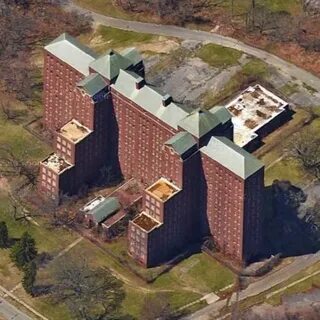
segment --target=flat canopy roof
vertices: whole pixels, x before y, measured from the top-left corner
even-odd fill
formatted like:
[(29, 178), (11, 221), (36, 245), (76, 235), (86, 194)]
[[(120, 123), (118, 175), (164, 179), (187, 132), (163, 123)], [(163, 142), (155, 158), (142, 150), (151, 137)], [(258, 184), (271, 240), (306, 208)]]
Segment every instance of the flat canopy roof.
[(143, 212), (139, 215), (139, 216), (134, 219), (133, 222), (135, 224), (147, 232), (153, 231), (152, 230), (157, 227), (161, 225), (161, 223), (157, 221), (148, 215)]
[(234, 125), (234, 142), (242, 148), (259, 135), (255, 132), (259, 129), (264, 126), (283, 112), (285, 112), (287, 105), (289, 104), (260, 85), (257, 85), (249, 87), (228, 104), (225, 106), (232, 115), (232, 121)]
[(80, 141), (90, 134), (92, 132), (88, 128), (79, 123), (77, 120), (73, 119), (61, 128), (59, 131), (59, 133), (63, 134), (61, 135), (74, 143), (76, 143)]
[(47, 168), (48, 168), (55, 172), (59, 174), (68, 169), (72, 167), (73, 167), (73, 165), (69, 163), (63, 158), (54, 153), (40, 163), (44, 164)]
[(147, 189), (145, 190), (148, 192), (152, 195), (159, 199), (160, 201), (165, 202), (172, 197), (177, 193), (181, 190), (180, 189), (166, 179), (164, 178), (160, 178), (159, 180)]

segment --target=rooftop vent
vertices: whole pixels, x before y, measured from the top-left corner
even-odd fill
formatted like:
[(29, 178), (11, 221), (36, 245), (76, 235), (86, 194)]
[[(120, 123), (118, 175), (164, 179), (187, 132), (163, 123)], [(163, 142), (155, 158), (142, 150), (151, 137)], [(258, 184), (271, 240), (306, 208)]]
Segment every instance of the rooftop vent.
[(141, 77), (139, 77), (136, 81), (136, 89), (139, 90), (146, 84), (145, 80)]
[(162, 101), (163, 106), (165, 107), (169, 105), (173, 100), (171, 96), (169, 94), (165, 94), (167, 95), (163, 96)]
[(114, 51), (112, 50), (111, 49), (108, 53), (109, 57), (110, 56), (114, 55)]

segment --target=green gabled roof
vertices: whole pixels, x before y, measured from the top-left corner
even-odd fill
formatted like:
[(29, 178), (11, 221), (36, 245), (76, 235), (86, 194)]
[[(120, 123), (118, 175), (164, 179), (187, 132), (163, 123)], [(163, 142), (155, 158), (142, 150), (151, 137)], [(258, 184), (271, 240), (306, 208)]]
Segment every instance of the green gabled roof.
[(92, 215), (93, 219), (96, 223), (100, 223), (112, 215), (117, 211), (120, 209), (120, 204), (117, 198), (113, 197), (109, 197), (97, 205), (90, 213)]
[(171, 146), (175, 151), (177, 153), (181, 156), (182, 155), (197, 144), (196, 140), (193, 137), (190, 133), (182, 131), (178, 133), (171, 138), (167, 141), (166, 140), (165, 145)]
[(92, 73), (84, 79), (77, 83), (77, 86), (84, 89), (90, 97), (94, 96), (96, 94), (106, 87), (107, 85), (106, 81), (98, 74), (96, 73)]
[(164, 95), (160, 93), (158, 89), (150, 85), (146, 84), (141, 88), (137, 89), (136, 85), (142, 78), (132, 72), (121, 70), (118, 77), (114, 84), (111, 85), (115, 90), (132, 101), (138, 105), (146, 111), (152, 114), (156, 117), (162, 121), (177, 130), (179, 121), (187, 116), (189, 112), (172, 102), (166, 106), (163, 106)]
[(230, 140), (224, 137), (212, 137), (209, 142), (207, 146), (201, 148), (200, 151), (220, 164), (241, 178), (246, 179), (259, 170), (264, 167), (264, 164), (251, 154), (235, 144)]
[(124, 50), (119, 53), (124, 57), (128, 59), (132, 62), (133, 65), (135, 65), (139, 63), (143, 60), (141, 55), (140, 54), (136, 49), (137, 48), (128, 48)]
[(86, 46), (81, 43), (75, 38), (66, 33), (64, 33), (58, 37), (48, 44), (44, 49), (64, 62), (80, 72), (84, 75), (89, 75), (89, 64), (94, 61), (97, 57), (96, 53)]
[(126, 69), (131, 65), (133, 64), (129, 59), (112, 50), (109, 50), (106, 54), (100, 57), (94, 61), (90, 64), (90, 68), (101, 75), (109, 80), (111, 80), (118, 76), (121, 69), (125, 70)]
[(216, 116), (219, 121), (223, 124), (227, 122), (232, 119), (232, 115), (231, 114), (225, 107), (221, 106), (216, 106), (212, 108), (208, 111), (211, 113), (215, 116)]
[(216, 117), (208, 111), (204, 110), (197, 109), (185, 118), (180, 121), (178, 126), (190, 133), (196, 138), (200, 138), (210, 131), (216, 127), (221, 123), (217, 117)]

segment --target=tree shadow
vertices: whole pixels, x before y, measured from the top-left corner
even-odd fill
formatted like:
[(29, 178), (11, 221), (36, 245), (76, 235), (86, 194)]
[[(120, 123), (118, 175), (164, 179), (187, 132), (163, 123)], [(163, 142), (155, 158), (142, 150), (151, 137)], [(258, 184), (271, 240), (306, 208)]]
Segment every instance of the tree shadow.
[(319, 230), (315, 229), (312, 221), (307, 221), (299, 217), (299, 207), (306, 201), (307, 197), (303, 190), (293, 185), (288, 181), (275, 181), (272, 185), (265, 188), (265, 199), (263, 228), (263, 242), (261, 250), (261, 258), (265, 258), (280, 253), (284, 257), (301, 255), (314, 253), (320, 249), (320, 234)]
[(38, 268), (44, 268), (47, 264), (53, 260), (53, 256), (46, 252), (40, 252), (35, 259), (35, 261), (37, 265)]
[(12, 248), (19, 240), (20, 242), (20, 238), (14, 238), (11, 237), (8, 239), (8, 243), (6, 248)]
[(34, 297), (38, 297), (50, 294), (52, 290), (53, 285), (51, 284), (40, 284), (42, 285), (38, 285), (34, 286), (33, 291), (33, 295)]

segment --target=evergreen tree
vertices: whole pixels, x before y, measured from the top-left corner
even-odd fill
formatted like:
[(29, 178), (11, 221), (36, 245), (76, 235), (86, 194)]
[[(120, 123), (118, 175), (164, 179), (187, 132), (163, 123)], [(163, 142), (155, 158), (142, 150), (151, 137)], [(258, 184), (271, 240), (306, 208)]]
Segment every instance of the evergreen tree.
[(12, 260), (18, 268), (23, 268), (23, 266), (32, 261), (37, 255), (37, 249), (35, 244), (35, 240), (32, 238), (28, 232), (25, 232), (22, 236), (21, 238), (12, 248), (10, 256)]
[(9, 240), (8, 234), (8, 230), (5, 222), (1, 221), (3, 222), (0, 222), (0, 248), (4, 248), (8, 246)]
[(22, 281), (22, 285), (25, 291), (29, 294), (33, 296), (34, 294), (34, 284), (36, 279), (37, 269), (36, 263), (33, 261), (31, 261), (24, 266), (24, 275)]

